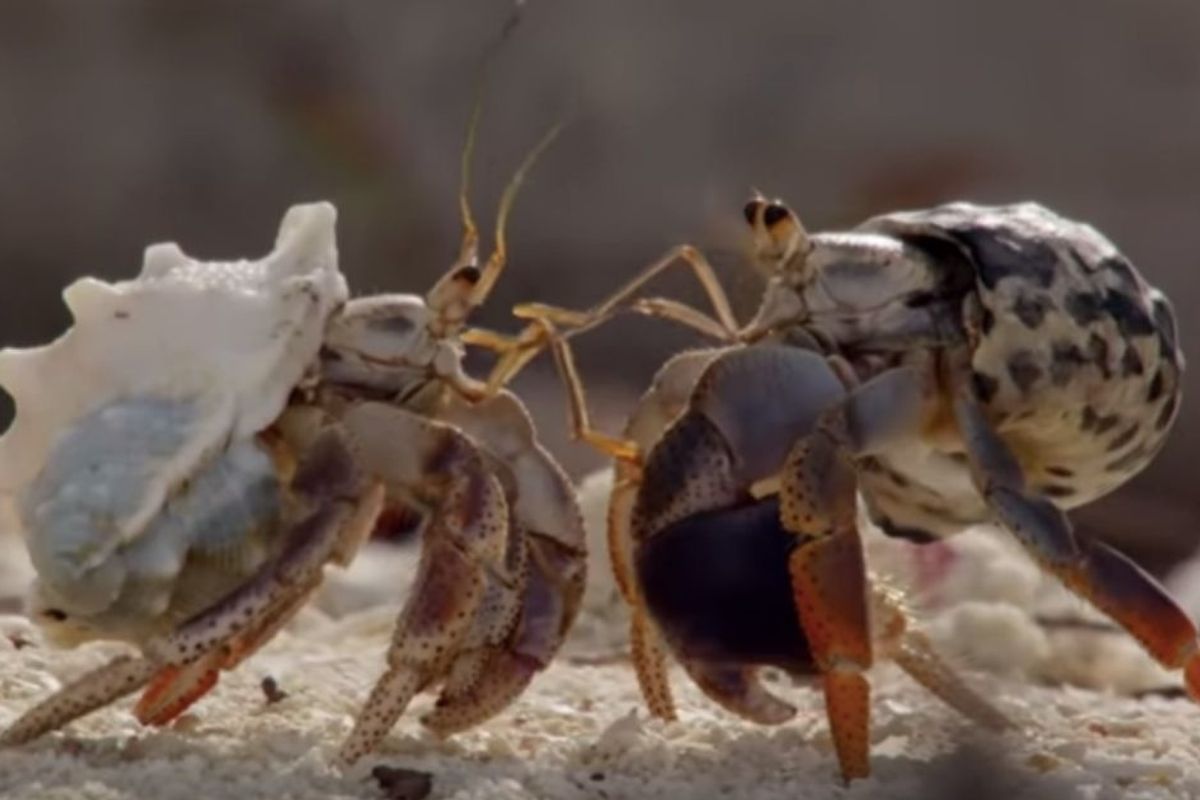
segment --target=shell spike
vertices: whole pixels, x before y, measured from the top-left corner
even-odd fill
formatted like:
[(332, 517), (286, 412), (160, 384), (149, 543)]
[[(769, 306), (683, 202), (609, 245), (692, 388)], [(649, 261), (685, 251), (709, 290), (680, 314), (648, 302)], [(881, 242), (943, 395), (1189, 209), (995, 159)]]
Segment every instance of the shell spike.
[(175, 242), (164, 242), (150, 245), (145, 248), (141, 274), (141, 278), (158, 278), (166, 275), (176, 268), (189, 262), (189, 258)]
[(268, 269), (274, 274), (283, 277), (289, 274), (301, 274), (311, 271), (315, 265), (326, 264), (337, 265), (337, 253), (335, 233), (337, 215), (335, 207), (330, 202), (317, 202), (292, 206), (287, 210), (281, 222), (275, 242), (275, 248), (268, 260)]
[(246, 438), (270, 424), (285, 407), (289, 394), (318, 354), (328, 319), (347, 300), (348, 288), (338, 268), (334, 206), (324, 202), (292, 207), (283, 218), (273, 253), (256, 260), (208, 261), (189, 256), (174, 243), (149, 246), (139, 278), (114, 282), (84, 276), (73, 283), (62, 293), (75, 324), (47, 346), (0, 351), (0, 384), (13, 398), (17, 411), (13, 422), (0, 438), (0, 491), (22, 495), (57, 451), (57, 443), (77, 426), (104, 425), (95, 414), (106, 407), (142, 403), (195, 410), (192, 417), (181, 422), (183, 440), (169, 458), (162, 454), (152, 476), (137, 492), (143, 500), (129, 523), (113, 526), (113, 532), (127, 533), (204, 455), (231, 438)]

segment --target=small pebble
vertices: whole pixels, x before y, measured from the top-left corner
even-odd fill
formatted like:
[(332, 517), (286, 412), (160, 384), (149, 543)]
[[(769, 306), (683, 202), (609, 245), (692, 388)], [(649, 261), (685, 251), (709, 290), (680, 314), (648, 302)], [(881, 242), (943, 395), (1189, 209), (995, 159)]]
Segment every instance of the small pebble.
[(266, 676), (261, 683), (261, 687), (266, 699), (268, 705), (282, 701), (288, 697), (288, 693), (279, 688), (277, 681), (272, 676)]
[(432, 777), (431, 773), (403, 768), (378, 765), (372, 771), (372, 775), (379, 784), (388, 800), (422, 800), (432, 792)]

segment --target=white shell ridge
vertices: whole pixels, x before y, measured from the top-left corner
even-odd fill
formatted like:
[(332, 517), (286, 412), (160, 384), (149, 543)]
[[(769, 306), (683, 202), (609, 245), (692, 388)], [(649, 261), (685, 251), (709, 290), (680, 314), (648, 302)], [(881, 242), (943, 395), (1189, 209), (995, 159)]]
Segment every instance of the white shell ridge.
[[(348, 291), (337, 262), (334, 206), (324, 202), (291, 207), (282, 220), (273, 252), (258, 261), (202, 261), (186, 255), (175, 243), (148, 246), (141, 273), (136, 279), (112, 283), (89, 277), (78, 279), (62, 293), (75, 324), (54, 342), (38, 348), (0, 350), (0, 383), (16, 400), (16, 420), (0, 439), (0, 490), (14, 499), (26, 534), (38, 535), (29, 529), (35, 506), (58, 489), (49, 485), (32, 488), (58, 446), (76, 426), (99, 425), (100, 409), (137, 399), (178, 403), (195, 411), (181, 419), (177, 447), (145, 456), (153, 464), (144, 486), (137, 484), (136, 504), (123, 504), (97, 525), (80, 570), (96, 566), (118, 546), (135, 538), (162, 506), (169, 492), (187, 478), (202, 460), (231, 441), (246, 438), (266, 427), (281, 413), (289, 395), (318, 355), (327, 319), (347, 300)], [(52, 472), (71, 471), (75, 456), (64, 449)], [(71, 436), (76, 449), (90, 438)], [(104, 455), (87, 452), (89, 463)], [(119, 460), (137, 461), (126, 451)]]

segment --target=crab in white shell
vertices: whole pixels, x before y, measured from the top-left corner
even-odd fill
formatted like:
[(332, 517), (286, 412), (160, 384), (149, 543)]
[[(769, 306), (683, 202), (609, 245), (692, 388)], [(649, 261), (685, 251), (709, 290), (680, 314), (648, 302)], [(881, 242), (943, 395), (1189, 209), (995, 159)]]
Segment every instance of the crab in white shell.
[[(659, 642), (664, 641), (708, 694), (747, 718), (778, 722), (789, 709), (753, 680), (748, 668), (766, 662), (790, 668), (812, 661), (823, 675), (833, 732), (845, 776), (867, 774), (868, 685), (863, 675), (873, 660), (873, 602), (857, 528), (856, 495), (884, 533), (924, 542), (990, 522), (1008, 530), (1042, 567), (1129, 632), (1164, 667), (1182, 670), (1189, 694), (1200, 698), (1200, 655), (1196, 626), (1156, 581), (1113, 547), (1075, 536), (1064, 511), (1102, 496), (1141, 470), (1161, 447), (1178, 411), (1183, 364), (1170, 304), (1099, 231), (1032, 203), (991, 207), (962, 203), (876, 217), (850, 231), (809, 234), (788, 207), (756, 196), (745, 208), (758, 262), (771, 276), (755, 319), (738, 328), (710, 267), (692, 247), (677, 248), (597, 307), (582, 313), (533, 304), (518, 308), (552, 345), (571, 391), (575, 434), (617, 459), (617, 486), (609, 522), (614, 570), (634, 610), (634, 659), (648, 704), (661, 717), (672, 713)], [(621, 441), (591, 431), (565, 338), (599, 324), (624, 307), (684, 324), (735, 345), (717, 353), (685, 354), (666, 367)], [(691, 266), (708, 292), (718, 318), (668, 299), (634, 296), (650, 277), (679, 260)], [(720, 605), (734, 620), (697, 610)], [(681, 566), (691, 547), (692, 558), (710, 565)], [(798, 616), (801, 637), (786, 622)]]
[(417, 692), (441, 685), (438, 701), (422, 722), (442, 735), (475, 725), (506, 707), (555, 654), (578, 608), (584, 582), (584, 534), (572, 487), (539, 442), (523, 404), (508, 391), (491, 391), (462, 372), (464, 341), (505, 348), (502, 336), (466, 329), (466, 318), (486, 297), (505, 262), (503, 224), (527, 161), (502, 199), (495, 253), (479, 267), (476, 229), (463, 200), (465, 234), (460, 258), (425, 297), (397, 294), (350, 299), (337, 265), (332, 205), (295, 206), (284, 218), (274, 252), (258, 262), (215, 263), (192, 260), (173, 245), (150, 246), (139, 278), (116, 285), (85, 277), (64, 292), (75, 325), (47, 347), (0, 352), (0, 383), (16, 398), (17, 418), (0, 442), (0, 477), (38, 573), (32, 611), (58, 640), (123, 639), (140, 647), (140, 657), (121, 657), (68, 685), (27, 712), (3, 733), (4, 744), (22, 743), (144, 686), (135, 714), (145, 723), (166, 724), (210, 689), (221, 670), (231, 669), (270, 639), (313, 594), (326, 564), (346, 565), (388, 509), (419, 510), (424, 516), (421, 563), (388, 652), (387, 665), (341, 750), (343, 762), (354, 762), (386, 735)]

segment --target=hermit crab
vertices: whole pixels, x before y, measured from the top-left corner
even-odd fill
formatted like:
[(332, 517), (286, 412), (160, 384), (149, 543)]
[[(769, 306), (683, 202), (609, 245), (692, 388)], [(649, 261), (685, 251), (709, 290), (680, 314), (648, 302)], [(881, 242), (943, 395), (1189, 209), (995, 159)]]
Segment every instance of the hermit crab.
[(388, 732), (417, 692), (441, 686), (438, 700), (422, 722), (441, 735), (474, 725), (503, 710), (553, 657), (577, 611), (584, 582), (584, 533), (572, 489), (562, 470), (538, 442), (527, 410), (515, 396), (463, 374), (464, 345), (472, 341), (503, 348), (502, 336), (466, 329), (467, 316), (484, 301), (506, 262), (504, 224), (518, 185), (538, 151), (517, 171), (500, 204), (494, 253), (481, 267), (477, 259), (478, 236), (466, 199), (466, 148), (462, 197), (465, 230), (460, 257), (426, 297), (395, 294), (351, 298), (337, 264), (334, 208), (325, 203), (293, 207), (285, 216), (274, 251), (262, 260), (224, 263), (193, 260), (173, 245), (152, 245), (137, 279), (113, 284), (84, 277), (63, 295), (75, 321), (71, 330), (47, 347), (0, 352), (0, 383), (16, 398), (17, 418), (0, 442), (0, 483), (38, 571), (32, 613), (59, 640), (120, 639), (136, 644), (141, 655), (118, 658), (66, 686), (16, 720), (2, 735), (4, 744), (25, 742), (128, 693), (144, 689), (135, 711), (141, 722), (164, 725), (213, 687), (220, 671), (233, 668), (272, 638), (316, 590), (326, 564), (346, 565), (378, 522), (401, 509), (424, 516), (420, 566), (388, 651), (387, 664), (339, 754), (347, 764), (366, 754)]
[[(663, 639), (705, 691), (734, 711), (771, 723), (789, 711), (750, 680), (746, 667), (807, 653), (823, 675), (840, 762), (847, 778), (865, 774), (869, 687), (863, 677), (882, 623), (877, 592), (868, 583), (857, 527), (856, 494), (883, 532), (923, 543), (989, 521), (1008, 529), (1043, 567), (1126, 629), (1164, 666), (1183, 669), (1189, 693), (1200, 696), (1196, 627), (1160, 586), (1126, 557), (1103, 543), (1078, 539), (1062, 511), (1108, 493), (1144, 467), (1160, 448), (1177, 412), (1183, 364), (1170, 305), (1099, 232), (1032, 203), (993, 207), (959, 203), (872, 218), (852, 231), (809, 235), (788, 207), (756, 196), (745, 208), (758, 260), (771, 277), (753, 321), (738, 328), (713, 273), (697, 250), (679, 247), (591, 311), (574, 312), (533, 303), (518, 309), (553, 347), (571, 392), (576, 435), (618, 458), (609, 540), (618, 581), (633, 607), (634, 654), (647, 703), (660, 716), (672, 712), (658, 641)], [(720, 356), (680, 355), (674, 378), (692, 372), (681, 394), (660, 377), (650, 424), (634, 419), (624, 441), (592, 431), (566, 339), (626, 308), (670, 319), (735, 344)], [(717, 318), (672, 300), (635, 296), (650, 277), (680, 260), (692, 267), (709, 293)], [(785, 593), (794, 605), (806, 651), (779, 606)], [(732, 621), (721, 598), (736, 598), (744, 610)], [(742, 575), (757, 571), (764, 575), (761, 591)]]

